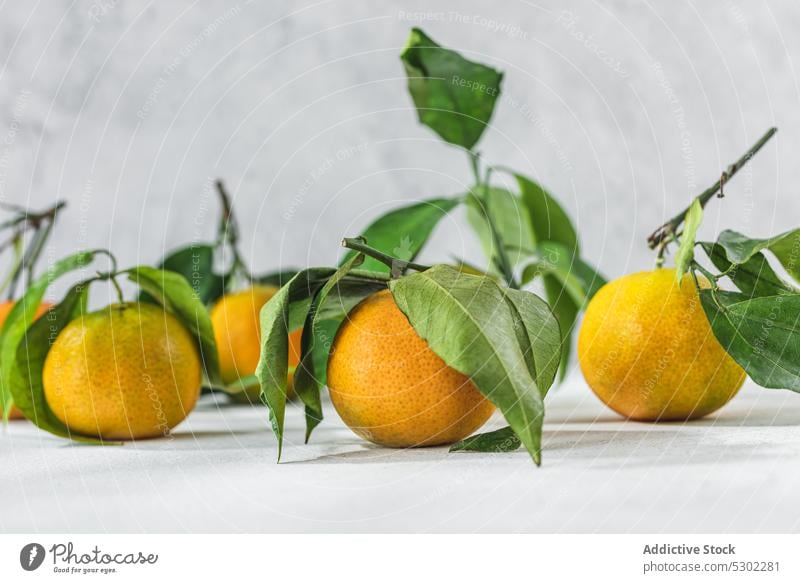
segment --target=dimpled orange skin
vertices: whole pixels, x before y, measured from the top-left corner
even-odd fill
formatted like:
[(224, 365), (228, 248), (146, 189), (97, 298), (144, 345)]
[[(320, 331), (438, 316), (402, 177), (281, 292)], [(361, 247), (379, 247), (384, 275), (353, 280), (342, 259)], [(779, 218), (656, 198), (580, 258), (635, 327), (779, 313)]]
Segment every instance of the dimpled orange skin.
[(157, 306), (143, 303), (129, 303), (112, 305), (74, 320), (58, 335), (46, 358), (43, 373), (44, 395), (55, 416), (71, 429), (81, 434), (116, 440), (141, 439), (165, 435), (186, 417), (196, 404), (201, 386), (201, 363), (194, 339), (176, 318)]
[[(219, 355), (221, 376), (225, 384), (230, 384), (243, 377), (254, 374), (260, 357), (260, 309), (278, 291), (277, 287), (256, 285), (241, 291), (226, 294), (212, 307), (211, 318)], [(289, 367), (296, 367), (299, 363), (301, 351), (301, 342), (302, 328), (289, 333)], [(292, 383), (294, 373), (290, 372), (288, 378), (288, 396), (292, 397), (294, 393)], [(254, 389), (252, 394), (247, 394), (253, 399), (258, 399), (259, 389)]]
[[(0, 303), (0, 327), (1, 327), (15, 303), (14, 301), (5, 301)], [(49, 309), (53, 305), (47, 302), (42, 302), (37, 309), (34, 318), (37, 319)], [(9, 416), (9, 419), (24, 419), (24, 416), (20, 410), (16, 407), (12, 406)]]
[(388, 289), (371, 295), (354, 308), (337, 332), (329, 359), (327, 377), (331, 399), (342, 420), (358, 435), (377, 444), (390, 447), (430, 446), (454, 443), (470, 435), (487, 421), (494, 411), (494, 406), (483, 397), (468, 377), (447, 366), (416, 333), (396, 304)]
[(735, 395), (745, 380), (745, 372), (725, 351), (715, 338), (701, 305), (694, 281), (690, 275), (685, 275), (679, 287), (674, 269), (659, 269), (625, 276), (606, 285), (592, 299), (587, 309), (578, 339), (578, 359), (587, 383), (602, 401), (621, 415), (639, 421), (684, 420), (702, 417), (720, 408)]

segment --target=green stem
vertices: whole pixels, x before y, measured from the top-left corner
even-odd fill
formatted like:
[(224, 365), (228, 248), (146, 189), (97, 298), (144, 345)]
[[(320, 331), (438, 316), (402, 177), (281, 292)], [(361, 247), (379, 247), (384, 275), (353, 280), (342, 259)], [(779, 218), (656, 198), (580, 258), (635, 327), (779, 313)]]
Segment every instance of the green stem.
[(519, 289), (519, 285), (514, 275), (513, 266), (508, 255), (506, 246), (487, 207), (488, 187), (488, 180), (491, 175), (491, 166), (487, 172), (485, 178), (481, 178), (479, 154), (473, 151), (469, 151), (470, 160), (475, 182), (475, 186), (472, 198), (479, 212), (487, 224), (492, 237), (494, 253), (493, 262), (500, 271), (507, 285), (513, 289)]
[(718, 285), (717, 281), (720, 277), (713, 274), (697, 262), (692, 262), (691, 270), (694, 271), (695, 269), (699, 271), (708, 279), (710, 284), (712, 285), (712, 289), (714, 290), (718, 289)]
[(235, 274), (239, 273), (248, 283), (252, 283), (253, 277), (246, 264), (242, 258), (238, 247), (239, 239), (239, 232), (238, 225), (233, 210), (232, 200), (226, 189), (222, 180), (218, 179), (215, 184), (222, 206), (222, 216), (220, 224), (217, 242), (218, 247), (228, 245), (231, 250), (232, 256), (231, 274)]
[(412, 269), (416, 271), (425, 271), (431, 267), (395, 258), (367, 245), (364, 239), (360, 238), (344, 238), (342, 241), (342, 246), (373, 258), (387, 265), (392, 271), (392, 277), (399, 277), (407, 269)]
[(109, 273), (118, 274), (118, 267), (116, 258), (114, 254), (110, 251), (106, 249), (96, 249), (91, 252), (100, 255), (105, 255), (109, 260), (111, 264), (111, 268)]
[(92, 252), (99, 255), (105, 255), (109, 259), (111, 266), (109, 271), (98, 271), (94, 281), (110, 281), (115, 289), (119, 303), (121, 304), (125, 303), (123, 291), (116, 278), (120, 274), (116, 258), (112, 252), (106, 249), (97, 249)]
[[(703, 208), (717, 192), (722, 198), (724, 185), (767, 143), (777, 131), (776, 126), (768, 130), (745, 154), (723, 171), (718, 181), (701, 193), (697, 198)], [(647, 239), (649, 248), (654, 249), (667, 239), (674, 236), (677, 230), (683, 223), (691, 205), (691, 204), (687, 208), (657, 229)]]
[(112, 274), (109, 279), (116, 291), (118, 301), (121, 305), (125, 303), (124, 298), (123, 292), (116, 278), (116, 274)]

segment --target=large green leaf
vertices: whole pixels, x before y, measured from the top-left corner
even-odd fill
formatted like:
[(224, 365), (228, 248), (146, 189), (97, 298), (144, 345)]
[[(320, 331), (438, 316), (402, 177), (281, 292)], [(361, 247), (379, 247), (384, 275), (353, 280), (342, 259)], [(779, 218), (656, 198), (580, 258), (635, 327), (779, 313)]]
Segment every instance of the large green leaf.
[[(321, 420), (323, 415), (320, 392), (321, 385), (315, 372), (315, 349), (319, 350), (318, 346), (319, 306), (325, 303), (330, 293), (352, 269), (363, 263), (365, 257), (361, 254), (357, 254), (343, 264), (325, 283), (313, 297), (305, 322), (302, 337), (302, 352), (301, 359), (294, 376), (294, 387), (297, 394), (305, 406), (306, 428), (305, 442), (309, 440), (311, 433)], [(327, 352), (330, 346), (326, 346), (322, 348)]]
[[(561, 361), (562, 348), (558, 322), (543, 301), (531, 293), (504, 288), (515, 322), (514, 331), (528, 363), (528, 369), (534, 371), (537, 384), (544, 399), (549, 388), (553, 383)], [(518, 449), (522, 442), (510, 426), (502, 429), (472, 436), (453, 445), (449, 451), (509, 452)], [(529, 324), (537, 322), (535, 331), (530, 329)]]
[(515, 324), (514, 330), (518, 344), (521, 348), (543, 399), (554, 382), (558, 370), (562, 352), (562, 335), (558, 320), (546, 302), (531, 292), (500, 287), (505, 296)]
[(341, 320), (366, 296), (386, 288), (389, 280), (389, 275), (372, 272), (368, 272), (358, 269), (353, 269), (344, 277), (328, 292), (325, 299), (318, 308), (317, 321), (334, 320)]
[(577, 316), (586, 299), (590, 298), (604, 282), (594, 269), (580, 259), (580, 249), (577, 233), (567, 213), (549, 192), (533, 180), (521, 174), (513, 173), (518, 184), (536, 242), (534, 262), (523, 273), (523, 281), (529, 281), (539, 275), (543, 275), (546, 296), (561, 325), (565, 349), (562, 354), (561, 371), (562, 378), (566, 375), (571, 354), (572, 333)]
[(17, 348), (14, 365), (9, 379), (14, 401), (26, 417), (38, 427), (55, 435), (86, 443), (102, 444), (117, 443), (103, 441), (93, 437), (83, 436), (72, 431), (53, 414), (47, 403), (44, 392), (43, 373), (44, 364), (54, 338), (78, 315), (85, 310), (85, 306), (90, 280), (72, 287), (60, 303), (52, 308), (45, 317), (38, 320), (28, 328)]
[(719, 235), (717, 243), (725, 249), (729, 261), (735, 264), (743, 264), (760, 251), (767, 250), (772, 252), (786, 270), (796, 281), (800, 281), (800, 229), (795, 229), (767, 239), (754, 239), (732, 230), (725, 230)]
[[(314, 330), (314, 339), (312, 347), (314, 374), (319, 385), (325, 385), (327, 381), (327, 362), (334, 339), (340, 325), (354, 307), (365, 298), (371, 294), (386, 288), (388, 281), (388, 276), (384, 279), (379, 278), (378, 274), (370, 273), (368, 278), (362, 278), (350, 280), (344, 278), (327, 293), (327, 297), (321, 302), (316, 312)], [(361, 270), (355, 270), (351, 273), (365, 273)]]
[(219, 359), (212, 325), (208, 311), (196, 295), (188, 281), (180, 274), (147, 266), (138, 266), (124, 271), (132, 281), (170, 312), (174, 314), (195, 339), (200, 356), (204, 366), (204, 374), (208, 383), (213, 386), (222, 386), (219, 370)]
[(785, 282), (772, 268), (763, 253), (759, 252), (753, 255), (744, 263), (737, 265), (732, 264), (727, 258), (724, 248), (714, 243), (704, 242), (700, 244), (714, 265), (728, 276), (736, 287), (749, 297), (797, 293), (797, 289)]
[(564, 210), (551, 194), (537, 183), (524, 175), (514, 174), (520, 189), (522, 200), (527, 210), (534, 237), (538, 242), (551, 241), (561, 244), (569, 250), (579, 252), (579, 246), (577, 234), (571, 220)]
[(543, 277), (545, 296), (561, 327), (563, 348), (560, 365), (560, 380), (564, 379), (569, 369), (572, 356), (572, 347), (576, 321), (582, 307), (582, 303), (578, 303), (573, 296), (569, 294), (564, 282), (553, 275), (548, 274)]
[[(560, 347), (556, 340), (556, 346), (543, 350), (551, 338), (560, 338), (557, 324), (544, 303), (528, 292), (513, 292), (500, 287), (492, 278), (468, 275), (448, 266), (438, 265), (426, 271), (391, 281), (389, 285), (396, 302), (416, 331), (449, 366), (470, 377), (479, 390), (499, 408), (536, 463), (541, 460), (541, 434), (544, 411), (543, 395), (547, 388), (538, 386), (536, 379), (550, 375), (545, 366)], [(538, 373), (535, 366), (537, 357), (541, 352), (545, 355)], [(539, 308), (532, 307), (538, 300)]]
[(742, 293), (700, 290), (701, 302), (716, 337), (725, 349), (757, 384), (769, 388), (784, 388), (800, 392), (800, 294), (781, 295), (751, 298)]
[[(413, 261), (424, 246), (439, 221), (462, 201), (461, 197), (431, 199), (396, 209), (380, 217), (367, 227), (362, 236), (371, 247), (402, 260)], [(374, 258), (367, 257), (362, 267), (365, 270), (388, 273), (390, 268)], [(341, 263), (342, 265), (356, 255), (354, 251), (349, 251)]]
[(541, 241), (529, 256), (533, 261), (524, 268), (522, 276), (523, 285), (542, 275), (547, 299), (561, 326), (564, 347), (561, 364), (561, 379), (567, 374), (572, 353), (571, 348), (575, 323), (578, 315), (585, 305), (607, 281), (593, 268), (578, 257), (575, 251), (571, 251), (563, 245), (552, 241)]
[[(225, 277), (214, 272), (214, 261), (215, 249), (213, 245), (205, 244), (194, 244), (174, 251), (165, 256), (158, 268), (177, 273), (184, 277), (190, 285), (196, 296), (203, 304), (210, 306), (225, 293)], [(141, 293), (141, 300), (156, 301), (146, 293)]]
[(291, 318), (292, 306), (304, 306), (307, 313), (309, 309), (309, 301), (337, 270), (333, 268), (313, 268), (301, 271), (279, 290), (261, 309), (260, 315), (261, 337), (261, 347), (260, 358), (256, 371), (260, 386), (262, 399), (269, 409), (270, 421), (278, 443), (278, 462), (282, 453), (284, 427), (288, 382), (288, 359), (289, 355), (288, 336), (291, 329)]
[(494, 225), (501, 235), (512, 265), (516, 265), (525, 258), (527, 254), (526, 249), (530, 249), (535, 242), (527, 212), (519, 196), (502, 188), (485, 188), (481, 197), (470, 197), (467, 209), (467, 218), (480, 240), (482, 246), (487, 257), (494, 257), (496, 253), (494, 238), (485, 216), (488, 214)]
[(694, 257), (694, 248), (697, 231), (703, 219), (703, 209), (699, 199), (695, 198), (690, 206), (685, 218), (679, 246), (675, 256), (676, 276), (678, 282), (682, 281), (683, 276), (687, 272)]
[(401, 56), (408, 78), (408, 88), (417, 109), (420, 122), (428, 126), (447, 142), (470, 149), (477, 143), (488, 124), (500, 93), (502, 73), (484, 65), (467, 60), (455, 51), (443, 48), (417, 28), (413, 28)]
[(33, 321), (35, 313), (41, 303), (47, 289), (53, 281), (67, 273), (84, 267), (93, 261), (98, 252), (92, 251), (86, 251), (77, 253), (60, 260), (56, 263), (30, 285), (24, 295), (12, 308), (3, 324), (0, 334), (0, 401), (2, 417), (6, 420), (13, 401), (11, 393), (10, 380), (17, 354), (17, 349), (27, 329)]

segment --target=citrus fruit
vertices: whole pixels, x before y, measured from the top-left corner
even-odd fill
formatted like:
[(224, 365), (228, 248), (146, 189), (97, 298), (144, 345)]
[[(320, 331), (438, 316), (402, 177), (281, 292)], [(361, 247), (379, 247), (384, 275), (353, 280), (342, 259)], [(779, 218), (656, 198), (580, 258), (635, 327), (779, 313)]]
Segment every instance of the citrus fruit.
[[(8, 300), (9, 301), (0, 302), (0, 328), (2, 326), (15, 303), (14, 301)], [(47, 302), (42, 302), (37, 309), (33, 319), (37, 319), (48, 310), (51, 304)], [(23, 419), (24, 417), (21, 411), (17, 407), (12, 406), (9, 416), (10, 419)]]
[[(211, 318), (219, 355), (221, 378), (226, 385), (244, 377), (254, 374), (260, 357), (260, 309), (278, 290), (276, 286), (255, 285), (246, 289), (224, 295), (211, 309)], [(288, 397), (293, 396), (293, 370), (300, 362), (302, 328), (289, 333), (289, 362)], [(244, 400), (258, 401), (260, 390), (257, 385), (244, 391)]]
[[(578, 339), (578, 359), (587, 383), (602, 401), (615, 411), (632, 419), (645, 421), (666, 420), (686, 420), (704, 416), (720, 408), (734, 396), (744, 382), (745, 373), (716, 340), (702, 307), (693, 278), (686, 274), (678, 285), (675, 269), (659, 269), (625, 276), (607, 284), (596, 294), (588, 305)], [(708, 281), (701, 281), (701, 285), (708, 286)]]
[(139, 439), (165, 435), (186, 417), (196, 404), (201, 387), (201, 363), (194, 339), (175, 316), (154, 305), (143, 303), (113, 304), (101, 310), (77, 318), (68, 324), (56, 338), (46, 357), (43, 372), (44, 395), (54, 415), (71, 429), (81, 434), (110, 439)]
[(396, 304), (389, 290), (384, 290), (367, 297), (351, 311), (336, 334), (328, 364), (327, 378), (331, 399), (342, 420), (358, 435), (377, 444), (392, 447), (430, 446), (453, 443), (469, 435), (485, 423), (494, 411), (494, 406), (483, 397), (468, 377), (449, 367), (417, 334)]

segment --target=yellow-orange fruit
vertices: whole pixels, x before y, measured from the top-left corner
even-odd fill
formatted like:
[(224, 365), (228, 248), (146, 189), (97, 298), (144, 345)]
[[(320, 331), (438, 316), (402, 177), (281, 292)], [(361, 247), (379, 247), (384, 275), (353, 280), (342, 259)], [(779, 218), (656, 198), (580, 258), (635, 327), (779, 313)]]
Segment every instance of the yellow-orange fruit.
[(618, 413), (632, 419), (645, 421), (666, 420), (686, 420), (704, 416), (720, 408), (735, 395), (745, 380), (745, 372), (727, 353), (716, 339), (701, 305), (698, 292), (691, 276), (685, 274), (679, 286), (673, 268), (630, 274), (609, 283), (596, 294), (588, 306), (578, 338), (578, 359), (587, 383), (602, 401)]
[[(211, 309), (211, 318), (220, 359), (220, 371), (223, 382), (230, 384), (241, 378), (254, 374), (260, 357), (260, 309), (279, 289), (273, 286), (256, 285), (249, 288), (224, 295)], [(301, 342), (302, 328), (289, 333), (289, 358), (288, 397), (293, 396), (293, 369), (299, 364), (301, 352)], [(246, 392), (245, 396), (250, 400), (257, 401), (260, 390), (256, 386)]]
[(195, 341), (191, 335), (173, 315), (154, 305), (143, 303), (114, 304), (78, 318), (69, 323), (57, 337), (46, 358), (43, 373), (44, 393), (49, 406), (57, 418), (77, 433), (109, 439), (140, 439), (165, 435), (186, 417), (196, 404), (201, 386), (201, 364)]
[(468, 436), (484, 424), (494, 411), (494, 406), (484, 398), (468, 377), (447, 366), (416, 333), (387, 289), (365, 299), (352, 310), (336, 334), (328, 364), (327, 378), (331, 399), (342, 420), (358, 435), (377, 444), (392, 447), (430, 446), (453, 443)]

